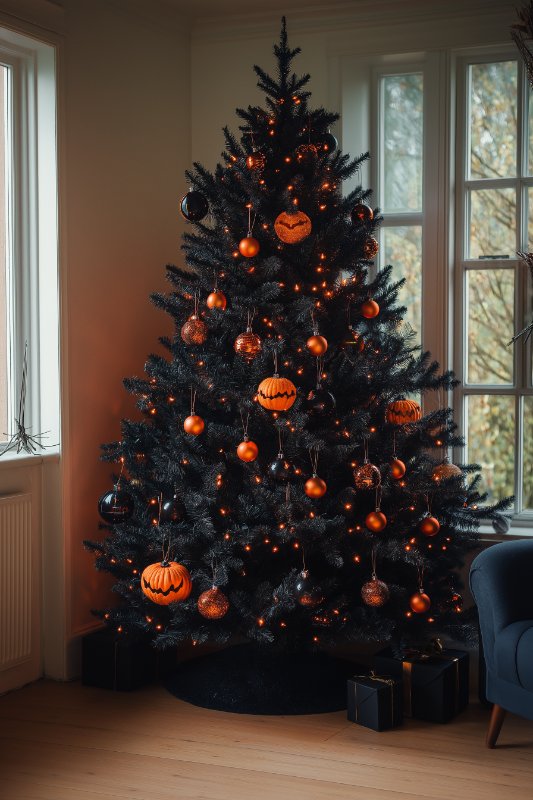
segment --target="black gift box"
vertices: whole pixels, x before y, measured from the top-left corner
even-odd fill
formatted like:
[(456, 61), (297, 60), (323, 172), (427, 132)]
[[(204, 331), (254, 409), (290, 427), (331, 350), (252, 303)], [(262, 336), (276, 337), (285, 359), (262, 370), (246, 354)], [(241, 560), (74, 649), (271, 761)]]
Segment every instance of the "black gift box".
[(347, 681), (347, 715), (349, 720), (377, 731), (384, 731), (401, 724), (403, 720), (402, 703), (402, 681), (372, 674), (368, 676), (355, 676)]
[(439, 653), (410, 653), (405, 655), (403, 659), (395, 658), (391, 650), (387, 649), (375, 655), (373, 661), (373, 669), (380, 674), (388, 674), (403, 681), (403, 707), (405, 715), (423, 720), (444, 723), (449, 721), (468, 705), (469, 697), (469, 657), (467, 652), (453, 649), (446, 649)]
[(155, 651), (148, 642), (131, 638), (126, 635), (117, 635), (104, 628), (85, 636), (82, 641), (82, 681), (83, 685), (119, 691), (131, 691), (154, 681), (161, 677), (176, 665), (176, 651), (172, 647), (169, 651), (161, 652)]

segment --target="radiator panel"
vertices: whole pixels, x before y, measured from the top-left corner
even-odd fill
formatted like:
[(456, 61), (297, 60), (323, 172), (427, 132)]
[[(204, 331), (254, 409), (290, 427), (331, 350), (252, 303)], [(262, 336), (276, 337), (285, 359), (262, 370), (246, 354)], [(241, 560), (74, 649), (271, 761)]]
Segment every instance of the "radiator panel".
[(19, 494), (0, 498), (0, 671), (13, 667), (30, 659), (32, 654), (32, 561), (31, 494)]

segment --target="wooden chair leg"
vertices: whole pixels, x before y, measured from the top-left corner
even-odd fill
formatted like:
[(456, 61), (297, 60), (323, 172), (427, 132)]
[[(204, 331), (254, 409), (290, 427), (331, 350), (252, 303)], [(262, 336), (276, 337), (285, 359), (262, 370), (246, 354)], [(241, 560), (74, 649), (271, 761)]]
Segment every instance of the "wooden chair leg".
[(488, 748), (494, 748), (497, 740), (506, 714), (506, 710), (497, 704), (494, 704), (491, 715), (486, 740), (486, 744)]

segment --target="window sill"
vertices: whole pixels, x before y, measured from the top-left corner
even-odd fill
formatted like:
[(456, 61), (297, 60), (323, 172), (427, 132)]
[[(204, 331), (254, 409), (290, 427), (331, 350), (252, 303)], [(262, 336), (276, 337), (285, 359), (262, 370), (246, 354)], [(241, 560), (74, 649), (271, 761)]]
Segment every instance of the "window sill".
[(22, 468), (50, 462), (58, 462), (60, 458), (60, 452), (59, 448), (50, 448), (49, 452), (38, 453), (34, 455), (23, 453), (10, 452), (0, 456), (0, 471), (9, 469)]
[(533, 520), (525, 520), (512, 520), (510, 530), (505, 534), (496, 533), (490, 524), (482, 524), (479, 529), (480, 539), (482, 542), (495, 543), (506, 541), (533, 537)]

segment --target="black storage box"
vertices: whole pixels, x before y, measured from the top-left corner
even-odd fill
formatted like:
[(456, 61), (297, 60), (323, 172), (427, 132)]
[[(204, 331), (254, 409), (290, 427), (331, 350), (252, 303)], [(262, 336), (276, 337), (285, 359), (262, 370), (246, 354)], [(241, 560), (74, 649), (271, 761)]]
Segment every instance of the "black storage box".
[(392, 676), (403, 681), (403, 710), (405, 715), (423, 720), (444, 723), (449, 721), (468, 705), (469, 697), (469, 657), (467, 652), (453, 649), (445, 649), (439, 653), (407, 653), (403, 659), (395, 658), (391, 650), (387, 649), (375, 655), (373, 661), (373, 667), (376, 673)]
[(176, 665), (176, 651), (173, 647), (167, 651), (161, 652), (154, 650), (148, 642), (131, 638), (126, 635), (116, 635), (104, 628), (86, 636), (82, 639), (82, 681), (83, 685), (119, 691), (131, 691), (161, 678)]
[(372, 674), (367, 676), (361, 675), (355, 676), (347, 681), (347, 716), (349, 720), (365, 727), (378, 731), (384, 731), (400, 725), (403, 719), (402, 681), (387, 677)]

